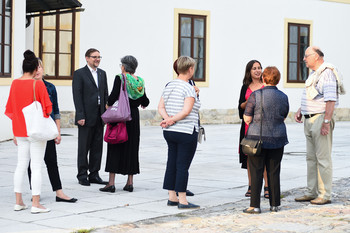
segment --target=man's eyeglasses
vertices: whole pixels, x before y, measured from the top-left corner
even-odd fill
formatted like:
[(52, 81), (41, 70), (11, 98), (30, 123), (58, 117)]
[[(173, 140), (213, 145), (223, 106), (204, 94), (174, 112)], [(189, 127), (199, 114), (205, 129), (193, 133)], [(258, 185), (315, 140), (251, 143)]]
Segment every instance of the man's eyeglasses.
[(312, 53), (310, 54), (306, 54), (305, 53), (304, 58), (306, 58), (315, 54), (316, 53)]
[(89, 56), (90, 58), (97, 59), (102, 59), (102, 56)]

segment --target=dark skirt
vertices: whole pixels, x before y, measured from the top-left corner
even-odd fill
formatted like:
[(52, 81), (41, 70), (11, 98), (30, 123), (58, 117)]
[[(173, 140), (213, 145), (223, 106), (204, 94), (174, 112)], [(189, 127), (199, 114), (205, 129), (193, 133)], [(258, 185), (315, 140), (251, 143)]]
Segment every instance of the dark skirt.
[(131, 112), (132, 120), (127, 122), (126, 121), (126, 126), (128, 135), (128, 139), (125, 143), (117, 144), (109, 144), (108, 142), (107, 149), (107, 153), (106, 166), (105, 171), (108, 172), (120, 174), (125, 175), (132, 175), (140, 173), (139, 164), (139, 153), (140, 131), (140, 125), (139, 112), (138, 108), (131, 108)]

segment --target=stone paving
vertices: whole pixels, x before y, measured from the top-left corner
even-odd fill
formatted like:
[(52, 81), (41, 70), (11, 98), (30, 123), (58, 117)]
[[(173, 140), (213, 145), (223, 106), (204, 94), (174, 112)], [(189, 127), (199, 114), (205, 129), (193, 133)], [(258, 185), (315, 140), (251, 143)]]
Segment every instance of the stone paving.
[(270, 213), (268, 200), (262, 200), (262, 214), (256, 215), (251, 215), (242, 213), (243, 209), (249, 207), (249, 199), (239, 201), (227, 204), (175, 215), (140, 221), (132, 223), (119, 225), (94, 231), (97, 233), (114, 233), (118, 232), (123, 233), (145, 233), (157, 232), (161, 233), (172, 232), (198, 232), (202, 233), (221, 232), (323, 232), (350, 232), (350, 178), (344, 178), (333, 183), (332, 203), (327, 205), (313, 205), (308, 202), (295, 202), (294, 197), (302, 195), (306, 188), (299, 188), (287, 191), (282, 193), (282, 200), (281, 211), (274, 213)]
[[(270, 213), (268, 201), (262, 200), (262, 214), (253, 216), (241, 213), (243, 209), (249, 206), (249, 198), (244, 197), (247, 187), (247, 175), (238, 162), (238, 137), (240, 124), (218, 125), (204, 125), (208, 140), (198, 145), (197, 151), (190, 169), (189, 189), (195, 193), (195, 197), (188, 197), (189, 201), (200, 205), (202, 209), (195, 211), (181, 210), (166, 205), (168, 196), (162, 185), (165, 170), (167, 149), (160, 126), (145, 126), (141, 128), (140, 165), (141, 173), (134, 178), (134, 192), (130, 193), (122, 190), (126, 180), (125, 176), (116, 176), (116, 193), (104, 193), (97, 190), (103, 186), (95, 184), (87, 187), (78, 184), (76, 177), (77, 128), (62, 128), (62, 143), (57, 147), (59, 167), (64, 193), (79, 199), (76, 204), (55, 202), (55, 195), (52, 191), (45, 169), (43, 169), (43, 179), (41, 203), (52, 209), (51, 213), (34, 215), (28, 210), (17, 212), (13, 211), (15, 200), (13, 190), (13, 173), (15, 169), (17, 157), (17, 149), (12, 141), (0, 142), (0, 232), (60, 232), (69, 233), (84, 229), (94, 229), (98, 233), (123, 232), (260, 232), (350, 232), (349, 205), (349, 198), (350, 150), (350, 122), (337, 122), (334, 133), (333, 156), (333, 170), (334, 190), (332, 205), (316, 206), (292, 201), (295, 196), (301, 195), (306, 182), (305, 140), (302, 124), (288, 123), (287, 127), (290, 144), (286, 145), (281, 170), (281, 189), (284, 196), (282, 203), (282, 212)], [(28, 182), (25, 182), (26, 190), (23, 194), (25, 203), (30, 206), (31, 195)], [(104, 151), (100, 175), (104, 180), (108, 180), (108, 173), (104, 173), (106, 148), (104, 143)]]

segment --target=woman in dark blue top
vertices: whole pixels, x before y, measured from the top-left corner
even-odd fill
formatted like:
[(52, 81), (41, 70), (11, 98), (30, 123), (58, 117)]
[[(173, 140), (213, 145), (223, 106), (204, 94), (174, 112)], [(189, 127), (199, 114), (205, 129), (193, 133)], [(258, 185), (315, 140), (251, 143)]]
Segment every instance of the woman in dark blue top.
[[(288, 97), (283, 92), (278, 90), (276, 86), (280, 79), (280, 73), (276, 67), (267, 67), (264, 71), (262, 76), (265, 87), (252, 93), (248, 100), (244, 114), (244, 120), (249, 126), (246, 138), (251, 139), (259, 139), (260, 135), (260, 126), (262, 122), (262, 150), (260, 156), (249, 156), (249, 166), (251, 173), (252, 186), (251, 191), (250, 207), (244, 210), (245, 213), (261, 213), (260, 206), (260, 196), (262, 185), (264, 166), (266, 167), (268, 177), (270, 210), (276, 213), (279, 209), (280, 203), (280, 165), (283, 155), (284, 147), (288, 142), (286, 128), (284, 121), (288, 114), (289, 108)], [(263, 98), (263, 112), (261, 117), (261, 98)]]

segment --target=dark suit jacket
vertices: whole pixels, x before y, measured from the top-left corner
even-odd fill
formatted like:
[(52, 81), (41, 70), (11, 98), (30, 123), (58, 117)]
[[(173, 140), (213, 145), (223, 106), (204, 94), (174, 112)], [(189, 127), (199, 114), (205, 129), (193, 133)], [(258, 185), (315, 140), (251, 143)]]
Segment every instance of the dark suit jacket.
[[(73, 98), (76, 111), (75, 118), (75, 123), (76, 125), (78, 120), (85, 119), (85, 126), (91, 127), (95, 125), (100, 118), (100, 113), (102, 114), (106, 109), (105, 107), (108, 96), (108, 90), (106, 72), (101, 69), (97, 68), (98, 80), (99, 87), (98, 89), (90, 70), (86, 64), (86, 66), (75, 71), (73, 75), (72, 89), (73, 91)], [(100, 95), (100, 110), (99, 112), (98, 105), (98, 95)]]

